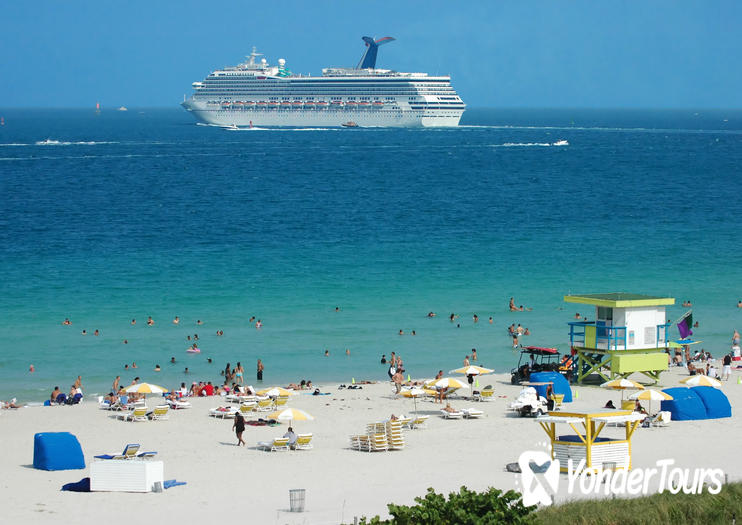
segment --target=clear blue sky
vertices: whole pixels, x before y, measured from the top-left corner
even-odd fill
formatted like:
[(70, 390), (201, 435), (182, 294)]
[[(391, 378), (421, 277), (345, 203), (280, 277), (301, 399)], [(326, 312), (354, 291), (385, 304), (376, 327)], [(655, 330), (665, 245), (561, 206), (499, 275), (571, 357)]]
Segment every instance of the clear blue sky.
[(176, 106), (195, 80), (200, 80), (214, 68), (238, 63), (254, 44), (273, 63), (282, 56), (293, 71), (318, 75), (326, 65), (355, 66), (364, 50), (360, 36), (394, 36), (397, 41), (380, 48), (378, 67), (452, 74), (455, 87), (470, 107), (575, 107), (742, 108), (742, 1), (592, 0), (568, 1), (372, 1), (238, 2), (146, 0), (108, 1), (0, 1), (0, 107), (85, 107), (100, 101), (103, 106)]

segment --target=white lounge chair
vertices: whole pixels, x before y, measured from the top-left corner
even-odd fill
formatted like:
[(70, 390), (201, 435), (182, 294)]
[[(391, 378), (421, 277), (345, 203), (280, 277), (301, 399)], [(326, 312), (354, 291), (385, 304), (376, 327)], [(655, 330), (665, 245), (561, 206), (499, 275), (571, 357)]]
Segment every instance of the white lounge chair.
[(297, 439), (293, 449), (297, 450), (309, 450), (313, 448), (312, 441), (313, 433), (308, 433), (306, 434), (297, 434)]
[(256, 445), (260, 448), (270, 451), (277, 451), (282, 450), (289, 451), (289, 438), (276, 438), (271, 442), (260, 442)]
[(442, 409), (440, 410), (441, 416), (445, 419), (460, 419), (464, 416), (464, 412), (459, 410), (454, 410), (456, 411), (450, 412)]
[(484, 412), (481, 410), (473, 408), (467, 408), (469, 409), (464, 409), (462, 410), (464, 417), (464, 418), (471, 419), (479, 418), (484, 416)]
[(169, 405), (159, 405), (161, 406), (156, 406), (151, 414), (151, 420), (157, 420), (161, 421), (169, 419), (169, 409), (170, 411)]
[(233, 418), (238, 411), (237, 407), (216, 407), (218, 408), (213, 408), (209, 410), (209, 415), (218, 418)]
[(125, 414), (119, 414), (118, 419), (125, 421), (133, 421), (131, 422), (140, 421), (148, 421), (147, 414), (147, 410), (146, 406), (144, 407), (137, 407), (132, 411)]

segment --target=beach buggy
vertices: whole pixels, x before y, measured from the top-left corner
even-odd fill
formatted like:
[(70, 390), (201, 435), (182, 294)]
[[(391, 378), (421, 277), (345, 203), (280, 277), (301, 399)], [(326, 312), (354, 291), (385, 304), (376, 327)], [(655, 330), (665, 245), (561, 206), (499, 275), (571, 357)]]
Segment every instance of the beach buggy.
[[(557, 371), (562, 372), (568, 368), (569, 364), (565, 363), (566, 359), (560, 361), (560, 353), (554, 348), (549, 348), (532, 346), (522, 347), (519, 361), (517, 367), (511, 370), (511, 384), (515, 385), (524, 381), (528, 381), (531, 373), (535, 372), (550, 371)], [(565, 358), (569, 358), (571, 356), (565, 356)]]

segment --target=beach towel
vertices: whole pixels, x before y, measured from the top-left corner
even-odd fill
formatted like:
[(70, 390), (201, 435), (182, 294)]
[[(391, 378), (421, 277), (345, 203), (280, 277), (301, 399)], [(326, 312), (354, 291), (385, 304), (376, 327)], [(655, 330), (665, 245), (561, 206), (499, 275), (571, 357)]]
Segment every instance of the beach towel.
[(62, 491), (85, 492), (90, 492), (90, 478), (86, 477), (77, 482), (73, 482), (63, 485), (61, 489)]
[(181, 485), (186, 485), (186, 482), (178, 481), (174, 479), (170, 480), (167, 480), (163, 482), (163, 488), (166, 489)]

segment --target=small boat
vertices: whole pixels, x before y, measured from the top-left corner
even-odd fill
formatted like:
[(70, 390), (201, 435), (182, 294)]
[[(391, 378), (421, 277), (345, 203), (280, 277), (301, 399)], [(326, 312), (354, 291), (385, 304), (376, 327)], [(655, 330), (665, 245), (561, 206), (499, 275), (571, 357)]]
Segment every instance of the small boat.
[(124, 107), (126, 106), (122, 106), (118, 108), (118, 111), (122, 111), (123, 112), (128, 111), (128, 108)]
[(551, 145), (556, 146), (568, 146), (569, 144), (567, 140), (560, 140), (555, 142)]
[(349, 121), (341, 124), (342, 127), (351, 128), (355, 128), (359, 127), (358, 124), (353, 121)]

